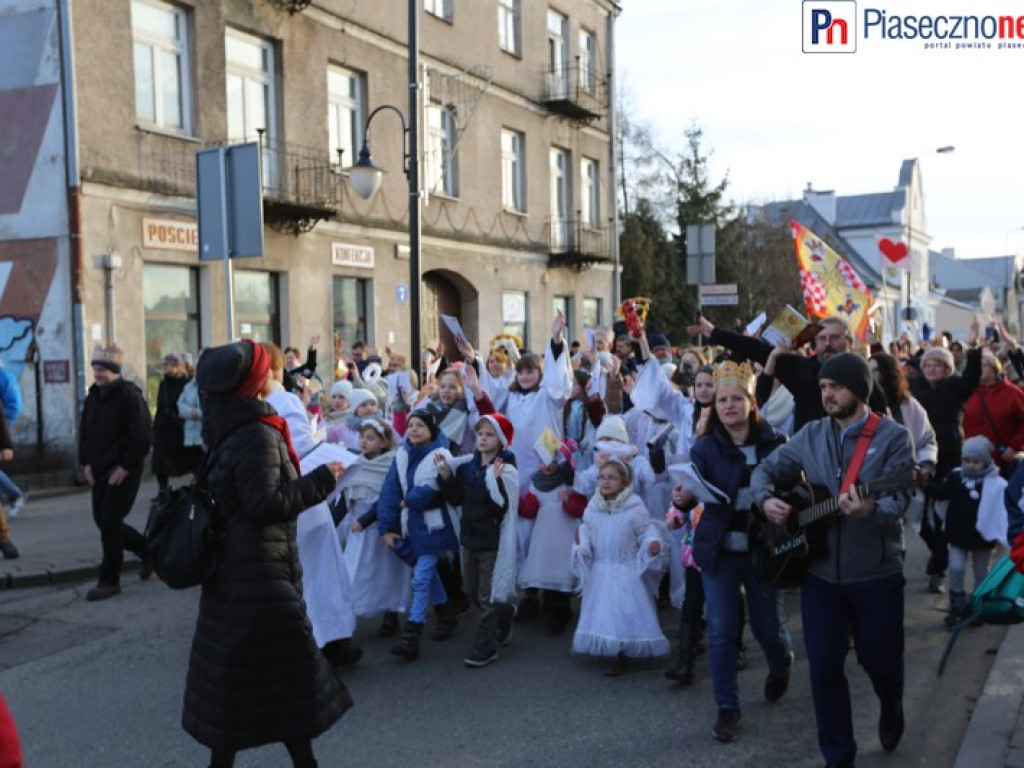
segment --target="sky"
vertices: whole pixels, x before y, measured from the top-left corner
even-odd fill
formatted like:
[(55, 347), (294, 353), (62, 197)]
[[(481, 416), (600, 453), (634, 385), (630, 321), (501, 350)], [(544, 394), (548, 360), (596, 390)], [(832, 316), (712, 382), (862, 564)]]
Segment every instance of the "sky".
[[(986, 50), (926, 49), (922, 40), (883, 40), (876, 25), (864, 40), (864, 18), (869, 11), (891, 23), (893, 15), (1024, 15), (1024, 5), (1016, 0), (848, 0), (841, 11), (856, 7), (857, 51), (849, 54), (803, 53), (803, 16), (801, 0), (620, 0), (623, 9), (616, 25), (615, 66), (621, 92), (635, 119), (649, 122), (660, 145), (681, 151), (684, 130), (695, 121), (703, 130), (714, 183), (729, 173), (728, 198), (739, 204), (799, 198), (807, 186), (847, 196), (895, 189), (903, 159), (919, 157), (924, 190), (926, 226), (934, 251), (952, 247), (961, 259), (1024, 252), (1024, 38), (1019, 49)], [(954, 152), (936, 153), (936, 148), (954, 146)]]

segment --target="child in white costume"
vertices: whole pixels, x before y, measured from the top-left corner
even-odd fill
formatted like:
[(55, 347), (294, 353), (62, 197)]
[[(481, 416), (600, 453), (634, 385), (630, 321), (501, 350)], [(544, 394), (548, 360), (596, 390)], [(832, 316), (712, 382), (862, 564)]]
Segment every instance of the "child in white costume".
[(383, 483), (394, 457), (393, 433), (390, 426), (380, 418), (365, 419), (360, 429), (362, 456), (342, 477), (338, 514), (347, 514), (339, 525), (339, 536), (348, 533), (344, 555), (351, 582), (354, 608), (357, 617), (362, 618), (383, 614), (384, 618), (378, 635), (384, 637), (398, 632), (398, 614), (406, 611), (409, 602), (411, 583), (411, 569), (389, 550), (382, 540), (376, 527), (377, 514), (376, 503)]
[(581, 578), (582, 598), (580, 618), (573, 640), (573, 652), (611, 658), (604, 674), (615, 677), (623, 672), (626, 657), (642, 658), (668, 655), (670, 645), (661, 630), (654, 601), (644, 584), (642, 574), (651, 567), (660, 567), (663, 537), (640, 498), (632, 492), (630, 466), (616, 458), (610, 458), (601, 466), (598, 491), (587, 506), (572, 554), (574, 567)]
[[(330, 508), (326, 501), (301, 512), (296, 521), (296, 543), (302, 570), (303, 596), (316, 643), (332, 663), (339, 666), (356, 663), (363, 653), (351, 643), (356, 621), (352, 603), (352, 589)], [(275, 380), (274, 391), (265, 399), (287, 422), (295, 449), (300, 458), (300, 467), (304, 473), (323, 462), (325, 457), (318, 454), (323, 445), (316, 440), (306, 407), (297, 396), (283, 390), (283, 357), (272, 366)]]

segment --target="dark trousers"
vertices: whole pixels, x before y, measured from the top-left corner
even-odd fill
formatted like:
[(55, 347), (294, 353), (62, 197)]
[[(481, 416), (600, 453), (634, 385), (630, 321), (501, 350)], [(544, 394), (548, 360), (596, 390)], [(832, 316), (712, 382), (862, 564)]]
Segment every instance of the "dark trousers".
[(920, 527), (920, 535), (930, 552), (926, 567), (926, 574), (930, 576), (943, 576), (948, 567), (949, 550), (942, 519), (938, 517), (935, 511), (935, 499), (926, 496)]
[(805, 577), (801, 589), (802, 622), (821, 753), (827, 762), (853, 761), (856, 754), (849, 687), (844, 668), (848, 649), (848, 632), (852, 631), (858, 661), (867, 674), (880, 701), (902, 701), (904, 676), (904, 576), (898, 574), (876, 580), (840, 585), (830, 584), (812, 576)]
[(137, 496), (142, 476), (142, 468), (133, 471), (118, 485), (108, 484), (109, 472), (97, 478), (92, 490), (92, 510), (94, 520), (100, 531), (103, 557), (99, 570), (99, 583), (115, 585), (119, 584), (124, 549), (141, 556), (144, 550), (145, 540), (141, 533), (122, 521), (129, 514)]
[[(308, 739), (300, 739), (296, 740), (283, 742), (292, 760), (293, 768), (318, 768), (312, 748), (312, 741)], [(234, 768), (236, 752), (232, 750), (212, 750), (210, 768)]]

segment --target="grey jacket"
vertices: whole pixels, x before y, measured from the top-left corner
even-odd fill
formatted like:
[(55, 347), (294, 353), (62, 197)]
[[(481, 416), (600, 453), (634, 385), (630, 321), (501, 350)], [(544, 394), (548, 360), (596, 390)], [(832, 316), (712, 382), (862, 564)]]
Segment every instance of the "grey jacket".
[[(827, 557), (810, 563), (808, 573), (831, 584), (868, 581), (902, 573), (903, 551), (903, 519), (910, 497), (905, 493), (876, 497), (874, 512), (866, 518), (856, 519), (843, 515), (827, 528)], [(826, 487), (832, 496), (838, 495), (842, 472), (850, 463), (863, 422), (852, 427), (842, 437), (837, 423), (829, 416), (808, 423), (764, 460), (753, 472), (751, 483), (759, 507), (771, 496), (771, 486), (799, 479), (801, 470), (809, 484)], [(914, 464), (911, 441), (907, 430), (886, 416), (881, 420), (858, 477), (859, 482), (878, 478)]]

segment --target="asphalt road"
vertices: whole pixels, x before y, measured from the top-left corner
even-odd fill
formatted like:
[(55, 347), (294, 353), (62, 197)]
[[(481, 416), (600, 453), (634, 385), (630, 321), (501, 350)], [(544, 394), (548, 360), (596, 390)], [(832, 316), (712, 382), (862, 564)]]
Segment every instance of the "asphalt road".
[[(460, 663), (473, 641), (472, 621), (463, 622), (454, 638), (445, 643), (424, 642), (422, 658), (405, 663), (387, 653), (391, 641), (375, 638), (376, 622), (361, 626), (358, 638), (367, 654), (346, 676), (356, 707), (314, 744), (321, 766), (375, 765), (482, 766), (820, 766), (796, 595), (788, 596), (789, 624), (798, 654), (790, 693), (772, 706), (760, 697), (766, 668), (761, 653), (747, 633), (749, 667), (739, 674), (744, 721), (739, 741), (722, 746), (709, 735), (715, 714), (706, 662), (702, 656), (695, 685), (685, 690), (662, 678), (662, 663), (634, 664), (622, 678), (603, 678), (600, 662), (570, 656), (571, 635), (548, 639), (536, 624), (520, 624), (497, 664), (470, 670)], [(73, 768), (205, 766), (209, 754), (180, 729), (181, 702), (198, 591), (173, 592), (155, 580), (143, 583), (126, 573), (123, 595), (101, 603), (84, 602), (89, 584), (0, 591), (0, 685), (20, 729), (28, 768)], [(922, 543), (908, 530), (906, 734), (897, 753), (884, 755), (876, 739), (877, 702), (852, 653), (848, 662), (862, 767), (951, 766), (1004, 630), (987, 626), (963, 633), (949, 670), (940, 681), (934, 671), (947, 637), (939, 609), (944, 599), (924, 592)], [(276, 767), (289, 764), (279, 744), (241, 753), (238, 768)], [(672, 637), (679, 614), (667, 610), (661, 617)]]

